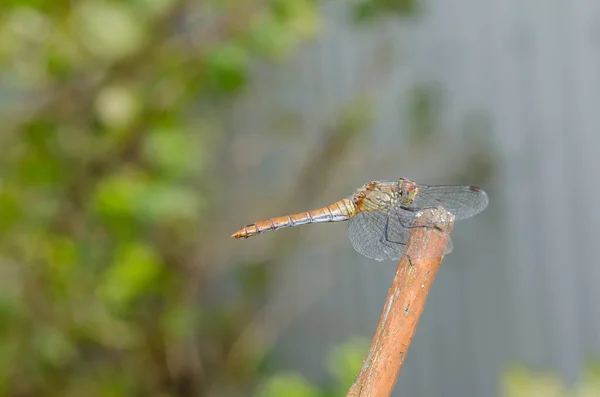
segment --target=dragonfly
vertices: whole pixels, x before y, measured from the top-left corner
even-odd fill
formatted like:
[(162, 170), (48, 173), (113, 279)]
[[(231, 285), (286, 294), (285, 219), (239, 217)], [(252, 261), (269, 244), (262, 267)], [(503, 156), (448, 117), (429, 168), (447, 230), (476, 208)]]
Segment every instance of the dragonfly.
[[(368, 258), (380, 261), (387, 259), (397, 260), (401, 258), (415, 220), (420, 217), (424, 210), (442, 207), (457, 220), (469, 218), (483, 211), (488, 205), (487, 193), (475, 186), (431, 185), (418, 184), (406, 178), (400, 178), (395, 181), (375, 181), (367, 183), (350, 196), (325, 207), (295, 214), (272, 218), (243, 227), (230, 236), (236, 239), (244, 239), (266, 232), (305, 224), (348, 221), (347, 235), (354, 249)], [(454, 249), (449, 237), (444, 255), (448, 254)], [(433, 227), (433, 224), (422, 224), (416, 227)]]

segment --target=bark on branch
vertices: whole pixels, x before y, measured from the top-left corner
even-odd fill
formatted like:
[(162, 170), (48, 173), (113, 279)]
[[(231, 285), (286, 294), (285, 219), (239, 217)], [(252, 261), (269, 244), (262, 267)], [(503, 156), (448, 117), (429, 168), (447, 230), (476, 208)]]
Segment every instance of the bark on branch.
[(415, 227), (412, 231), (402, 258), (399, 262), (393, 282), (389, 290), (385, 305), (371, 345), (361, 369), (346, 397), (384, 397), (390, 395), (400, 372), (413, 337), (428, 294), (443, 258), (453, 223), (453, 216), (441, 208), (426, 211), (414, 222), (415, 226), (435, 223), (436, 227)]

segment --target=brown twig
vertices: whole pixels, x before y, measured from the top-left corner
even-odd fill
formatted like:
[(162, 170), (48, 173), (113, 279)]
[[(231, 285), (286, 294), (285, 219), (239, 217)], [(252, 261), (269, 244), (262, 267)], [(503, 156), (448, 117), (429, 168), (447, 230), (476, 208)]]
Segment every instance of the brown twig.
[(412, 231), (403, 256), (398, 265), (395, 277), (389, 291), (381, 317), (371, 345), (361, 369), (346, 397), (384, 397), (390, 395), (400, 372), (414, 334), (428, 294), (443, 258), (454, 218), (441, 207), (424, 212), (414, 225), (436, 224), (436, 227), (416, 227)]

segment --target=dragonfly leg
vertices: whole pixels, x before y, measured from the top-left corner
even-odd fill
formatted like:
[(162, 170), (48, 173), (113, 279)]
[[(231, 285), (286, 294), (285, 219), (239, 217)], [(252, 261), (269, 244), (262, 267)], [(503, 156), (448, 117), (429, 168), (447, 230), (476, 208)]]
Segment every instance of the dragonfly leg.
[[(405, 242), (399, 241), (395, 241), (391, 239), (388, 232), (389, 230), (389, 215), (386, 219), (386, 222), (384, 228), (384, 232), (380, 240), (381, 243), (386, 246), (395, 251), (399, 251), (402, 257), (402, 255), (403, 249), (404, 251)], [(409, 257), (409, 261), (410, 263), (410, 259)]]
[(389, 236), (388, 229), (389, 231), (389, 217), (390, 216), (386, 217), (386, 221), (384, 229), (384, 233), (382, 237), (383, 238), (386, 240), (381, 242), (388, 243), (397, 244), (401, 245), (405, 245), (405, 243), (401, 241), (393, 241)]

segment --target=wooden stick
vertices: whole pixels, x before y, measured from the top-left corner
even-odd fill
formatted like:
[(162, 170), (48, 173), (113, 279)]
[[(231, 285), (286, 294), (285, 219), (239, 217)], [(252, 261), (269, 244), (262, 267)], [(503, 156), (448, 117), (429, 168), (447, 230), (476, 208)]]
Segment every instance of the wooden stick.
[(386, 397), (391, 394), (401, 369), (414, 334), (429, 291), (443, 258), (454, 220), (452, 215), (440, 208), (425, 211), (415, 222), (415, 226), (434, 223), (436, 227), (417, 227), (413, 229), (404, 251), (404, 255), (399, 262), (393, 282), (389, 290), (385, 305), (371, 345), (361, 369), (346, 397)]

